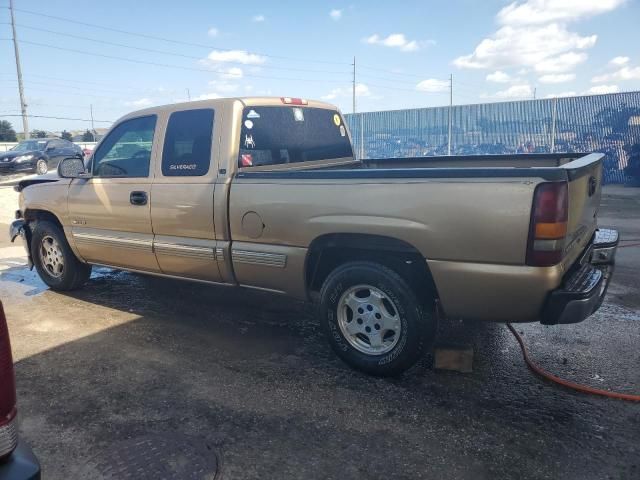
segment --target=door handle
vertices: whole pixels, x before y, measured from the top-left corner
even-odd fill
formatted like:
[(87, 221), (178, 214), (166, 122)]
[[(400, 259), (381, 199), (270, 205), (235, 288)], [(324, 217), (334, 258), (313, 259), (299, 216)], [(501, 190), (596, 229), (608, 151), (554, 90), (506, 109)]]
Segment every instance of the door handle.
[(130, 195), (130, 203), (133, 205), (146, 205), (148, 200), (147, 193), (143, 191), (133, 191)]

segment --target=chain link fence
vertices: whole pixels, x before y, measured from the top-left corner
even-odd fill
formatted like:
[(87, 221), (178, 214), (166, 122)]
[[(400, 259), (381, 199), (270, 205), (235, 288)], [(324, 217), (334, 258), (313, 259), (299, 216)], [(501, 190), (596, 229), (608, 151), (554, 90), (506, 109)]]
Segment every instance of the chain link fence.
[[(601, 152), (606, 154), (604, 165), (604, 183), (626, 183), (640, 180), (640, 92), (625, 93), (455, 106), (451, 108), (452, 118), (451, 155), (460, 155), (564, 152), (573, 153)], [(415, 109), (349, 114), (345, 116), (351, 130), (357, 157), (362, 158), (382, 158), (447, 155), (449, 147), (449, 107)]]

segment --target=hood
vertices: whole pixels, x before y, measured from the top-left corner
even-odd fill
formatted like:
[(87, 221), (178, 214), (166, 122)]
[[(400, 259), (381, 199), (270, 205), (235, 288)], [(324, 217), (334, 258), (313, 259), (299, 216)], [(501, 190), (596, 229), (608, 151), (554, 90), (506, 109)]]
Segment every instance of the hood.
[(18, 152), (14, 151), (9, 151), (0, 153), (0, 161), (2, 161), (8, 159), (12, 159), (19, 156), (28, 155), (36, 155), (40, 153), (40, 152), (36, 150), (34, 151), (22, 151)]
[(44, 175), (31, 175), (18, 178), (3, 182), (0, 183), (0, 186), (13, 186), (15, 191), (19, 192), (28, 186), (37, 184), (46, 183), (57, 182), (61, 180), (69, 180), (67, 179), (62, 179), (58, 176), (56, 171), (52, 171)]

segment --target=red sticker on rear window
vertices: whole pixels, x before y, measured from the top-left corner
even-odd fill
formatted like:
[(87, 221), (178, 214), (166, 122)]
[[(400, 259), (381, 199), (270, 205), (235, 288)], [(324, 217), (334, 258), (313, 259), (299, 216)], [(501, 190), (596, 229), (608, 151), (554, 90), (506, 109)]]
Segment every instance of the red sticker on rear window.
[(242, 154), (241, 157), (241, 165), (242, 167), (246, 167), (253, 166), (253, 162), (252, 155), (250, 154)]

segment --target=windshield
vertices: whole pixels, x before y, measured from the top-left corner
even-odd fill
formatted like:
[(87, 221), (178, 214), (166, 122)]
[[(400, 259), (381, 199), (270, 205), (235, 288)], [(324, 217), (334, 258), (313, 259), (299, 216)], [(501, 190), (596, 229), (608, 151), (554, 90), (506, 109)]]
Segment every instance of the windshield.
[(21, 142), (12, 148), (11, 151), (19, 151), (17, 152), (26, 151), (39, 151), (44, 150), (46, 144), (46, 140), (27, 140)]
[(340, 114), (333, 110), (318, 108), (292, 106), (269, 106), (267, 107), (246, 107), (243, 112), (238, 165), (244, 167), (285, 164), (310, 161), (352, 158), (353, 154), (351, 145), (344, 121)]

